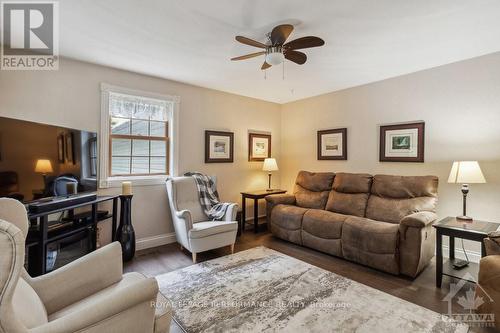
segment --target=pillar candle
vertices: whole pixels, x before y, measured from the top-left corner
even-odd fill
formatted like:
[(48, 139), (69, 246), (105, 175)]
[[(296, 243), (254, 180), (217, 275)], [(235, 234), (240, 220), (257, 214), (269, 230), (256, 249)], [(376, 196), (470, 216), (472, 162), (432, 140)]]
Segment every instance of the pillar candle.
[(132, 195), (132, 185), (130, 181), (124, 181), (126, 182), (122, 182), (122, 195)]

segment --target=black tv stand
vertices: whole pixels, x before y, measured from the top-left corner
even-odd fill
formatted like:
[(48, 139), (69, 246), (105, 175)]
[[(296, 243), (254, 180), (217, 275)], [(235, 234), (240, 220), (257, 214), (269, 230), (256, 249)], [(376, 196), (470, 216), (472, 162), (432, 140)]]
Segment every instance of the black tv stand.
[[(94, 200), (66, 205), (50, 210), (39, 212), (28, 212), (28, 218), (30, 222), (30, 227), (26, 243), (26, 250), (28, 254), (27, 270), (32, 277), (38, 276), (47, 273), (47, 245), (51, 243), (73, 235), (87, 229), (90, 233), (91, 242), (90, 251), (94, 251), (97, 247), (97, 224), (102, 221), (112, 218), (112, 226), (111, 241), (115, 241), (115, 231), (117, 227), (118, 205), (118, 195), (108, 196), (95, 196)], [(69, 211), (69, 219), (79, 215), (74, 213), (74, 209), (91, 206), (90, 216), (87, 223), (75, 223), (63, 229), (59, 232), (50, 232), (48, 225), (48, 215)], [(112, 214), (99, 214), (98, 204), (112, 200)]]

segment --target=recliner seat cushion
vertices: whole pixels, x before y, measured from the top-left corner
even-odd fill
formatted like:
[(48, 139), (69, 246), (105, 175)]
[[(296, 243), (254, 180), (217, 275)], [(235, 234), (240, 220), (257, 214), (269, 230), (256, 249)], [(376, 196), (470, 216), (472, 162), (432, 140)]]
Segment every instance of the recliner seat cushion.
[(226, 232), (237, 231), (238, 226), (237, 222), (233, 221), (206, 221), (204, 222), (198, 222), (193, 224), (193, 229), (189, 230), (189, 238), (194, 239), (202, 238)]
[(329, 195), (325, 209), (334, 212), (349, 215), (364, 217), (372, 181), (372, 176), (368, 174), (342, 173), (337, 173), (333, 183), (333, 188)]
[(271, 220), (273, 224), (282, 228), (290, 230), (297, 230), (301, 229), (302, 225), (303, 216), (308, 210), (308, 209), (290, 205), (286, 205), (280, 204), (275, 207), (272, 212), (271, 216)]
[(324, 209), (335, 175), (334, 173), (315, 173), (303, 171), (300, 171), (297, 177), (294, 192), (297, 206), (305, 208)]
[(301, 236), (303, 245), (336, 256), (342, 256), (341, 240), (342, 228), (343, 222), (348, 216), (323, 210), (311, 209), (305, 213), (303, 219)]
[(399, 225), (357, 217), (349, 217), (343, 222), (342, 233), (342, 248), (343, 256), (347, 259), (376, 268), (395, 274), (399, 274), (399, 259), (398, 252), (399, 230)]
[(342, 225), (345, 220), (348, 216), (327, 211), (315, 209), (311, 209), (304, 214), (302, 225), (302, 229), (310, 234), (321, 238), (328, 239), (340, 239), (342, 231)]

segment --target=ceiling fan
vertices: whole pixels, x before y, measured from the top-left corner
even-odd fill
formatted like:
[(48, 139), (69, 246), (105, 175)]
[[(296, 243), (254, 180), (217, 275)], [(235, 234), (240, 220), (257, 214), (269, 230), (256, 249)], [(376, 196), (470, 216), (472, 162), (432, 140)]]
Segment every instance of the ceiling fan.
[(266, 44), (241, 36), (236, 36), (235, 38), (238, 42), (263, 49), (265, 50), (233, 58), (230, 60), (243, 60), (263, 55), (265, 55), (265, 60), (261, 68), (263, 71), (271, 67), (271, 66), (281, 64), (285, 58), (300, 65), (304, 64), (307, 59), (307, 55), (301, 52), (295, 50), (321, 46), (325, 43), (321, 38), (313, 36), (308, 36), (299, 38), (286, 43), (287, 39), (294, 29), (293, 25), (286, 24), (276, 26), (267, 36), (270, 43)]

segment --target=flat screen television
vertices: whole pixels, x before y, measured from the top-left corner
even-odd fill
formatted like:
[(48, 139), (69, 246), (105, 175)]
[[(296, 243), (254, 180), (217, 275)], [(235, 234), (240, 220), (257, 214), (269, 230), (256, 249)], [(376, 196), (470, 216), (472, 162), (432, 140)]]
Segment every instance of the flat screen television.
[(97, 149), (97, 133), (38, 123), (8, 118), (0, 117), (0, 197), (10, 197), (25, 202), (51, 197), (57, 197), (68, 196), (81, 193), (97, 191), (98, 154)]

